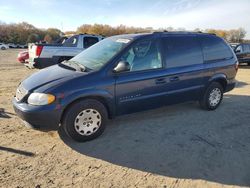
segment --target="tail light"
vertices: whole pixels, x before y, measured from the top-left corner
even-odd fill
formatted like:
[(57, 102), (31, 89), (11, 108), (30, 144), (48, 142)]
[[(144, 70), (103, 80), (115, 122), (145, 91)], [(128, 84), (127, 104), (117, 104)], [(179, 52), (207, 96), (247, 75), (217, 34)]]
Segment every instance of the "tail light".
[(36, 49), (36, 56), (39, 57), (42, 51), (43, 47), (44, 46), (37, 46)]

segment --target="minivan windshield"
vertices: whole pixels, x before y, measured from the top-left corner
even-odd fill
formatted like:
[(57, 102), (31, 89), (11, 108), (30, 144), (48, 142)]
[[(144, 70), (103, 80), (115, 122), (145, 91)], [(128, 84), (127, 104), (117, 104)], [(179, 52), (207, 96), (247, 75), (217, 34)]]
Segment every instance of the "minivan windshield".
[(70, 60), (68, 61), (73, 61), (78, 63), (91, 70), (98, 70), (102, 67), (113, 57), (122, 49), (130, 43), (130, 39), (124, 39), (117, 37), (111, 37), (103, 40), (88, 48)]

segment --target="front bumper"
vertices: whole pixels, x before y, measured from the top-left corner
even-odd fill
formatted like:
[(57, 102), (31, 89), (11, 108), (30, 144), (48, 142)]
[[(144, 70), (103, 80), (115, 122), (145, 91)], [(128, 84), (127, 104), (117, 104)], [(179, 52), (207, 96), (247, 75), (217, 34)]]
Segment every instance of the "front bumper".
[(13, 106), (16, 113), (18, 117), (19, 117), (25, 122), (26, 126), (31, 127), (31, 128), (40, 130), (45, 131), (57, 130), (59, 126), (62, 110), (57, 108), (58, 107), (54, 104), (41, 106), (36, 106), (30, 105), (26, 103), (18, 103), (14, 97), (13, 100)]

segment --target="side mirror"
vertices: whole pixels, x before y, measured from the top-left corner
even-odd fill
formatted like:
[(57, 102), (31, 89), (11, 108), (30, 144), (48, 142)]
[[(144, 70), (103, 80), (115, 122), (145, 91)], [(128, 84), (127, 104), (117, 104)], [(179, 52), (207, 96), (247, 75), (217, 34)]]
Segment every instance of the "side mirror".
[(129, 69), (131, 68), (129, 63), (125, 61), (120, 61), (117, 65), (113, 70), (114, 72), (118, 73), (119, 72), (123, 72), (131, 70)]

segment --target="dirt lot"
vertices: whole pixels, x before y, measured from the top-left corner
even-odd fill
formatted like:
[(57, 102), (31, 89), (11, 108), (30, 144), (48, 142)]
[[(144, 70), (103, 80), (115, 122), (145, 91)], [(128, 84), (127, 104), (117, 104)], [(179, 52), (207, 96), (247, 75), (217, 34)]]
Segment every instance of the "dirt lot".
[(207, 187), (250, 186), (250, 67), (242, 66), (237, 75), (238, 84), (236, 89), (225, 95), (223, 103), (217, 111), (209, 112), (201, 110), (196, 103), (189, 103), (165, 107), (158, 109), (120, 117), (111, 121), (104, 134), (99, 138), (93, 141), (85, 143), (76, 143), (66, 138), (61, 132), (44, 133), (25, 128), (20, 119), (16, 117), (12, 108), (11, 99), (19, 82), (36, 70), (29, 70), (20, 64), (16, 62), (17, 50), (0, 51), (0, 187), (107, 187)]

